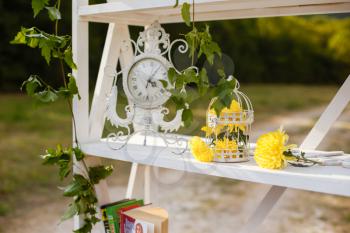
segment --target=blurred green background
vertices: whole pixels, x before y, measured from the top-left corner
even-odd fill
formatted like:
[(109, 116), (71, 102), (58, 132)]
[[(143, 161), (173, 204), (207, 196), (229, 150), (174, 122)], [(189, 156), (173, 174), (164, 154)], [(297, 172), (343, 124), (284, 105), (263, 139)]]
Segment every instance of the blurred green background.
[[(235, 67), (234, 72), (241, 82), (250, 83), (280, 83), (327, 84), (340, 84), (350, 72), (350, 44), (348, 40), (350, 36), (350, 18), (343, 14), (327, 16), (287, 17), (235, 20), (210, 23), (213, 38), (220, 44), (224, 53), (233, 60)], [(52, 25), (45, 14), (41, 14), (34, 21), (30, 4), (23, 4), (22, 0), (0, 1), (0, 30), (2, 34), (0, 41), (1, 45), (0, 50), (0, 91), (17, 91), (22, 81), (32, 74), (39, 74), (49, 80), (53, 84), (59, 81), (55, 65), (49, 67), (40, 57), (40, 51), (24, 47), (10, 46), (8, 42), (12, 39), (21, 26), (29, 27), (35, 25), (47, 31), (52, 31)], [(90, 50), (92, 55), (90, 59), (90, 79), (93, 84), (96, 78), (107, 27), (105, 24), (92, 23), (90, 27)], [(70, 33), (71, 29), (70, 21), (71, 15), (70, 1), (63, 1), (63, 24), (60, 29), (64, 33)], [(184, 24), (166, 25), (166, 30), (170, 33), (172, 40), (188, 30)], [(132, 38), (136, 37), (140, 28), (131, 27)]]

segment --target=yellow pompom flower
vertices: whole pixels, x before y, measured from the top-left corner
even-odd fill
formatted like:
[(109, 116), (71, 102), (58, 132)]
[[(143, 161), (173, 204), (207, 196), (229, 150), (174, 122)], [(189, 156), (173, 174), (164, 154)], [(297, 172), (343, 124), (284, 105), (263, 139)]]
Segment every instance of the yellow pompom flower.
[(291, 147), (286, 145), (288, 141), (288, 135), (281, 129), (261, 135), (257, 141), (254, 156), (255, 161), (259, 166), (263, 168), (274, 169), (283, 169), (286, 165), (286, 159), (283, 153)]
[(208, 146), (200, 137), (194, 136), (189, 142), (189, 146), (190, 144), (191, 151), (196, 160), (198, 160), (202, 162), (209, 162), (213, 161), (213, 158), (214, 154), (212, 149), (208, 147)]

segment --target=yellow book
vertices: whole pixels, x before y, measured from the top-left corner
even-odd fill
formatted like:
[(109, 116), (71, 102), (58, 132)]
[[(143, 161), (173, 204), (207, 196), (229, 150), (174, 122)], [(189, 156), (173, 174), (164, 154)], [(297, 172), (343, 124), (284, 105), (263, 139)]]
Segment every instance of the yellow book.
[(158, 207), (148, 206), (145, 206), (137, 208), (124, 212), (125, 215), (130, 217), (136, 220), (140, 220), (154, 226), (154, 233), (168, 233), (168, 215), (167, 211), (163, 209)]

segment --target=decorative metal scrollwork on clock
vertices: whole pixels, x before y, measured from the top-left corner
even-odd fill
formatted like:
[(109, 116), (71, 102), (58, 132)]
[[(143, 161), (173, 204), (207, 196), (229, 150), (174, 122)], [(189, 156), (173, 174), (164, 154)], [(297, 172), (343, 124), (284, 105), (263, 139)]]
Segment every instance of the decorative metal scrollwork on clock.
[[(168, 89), (172, 87), (168, 80), (167, 72), (169, 68), (175, 68), (172, 61), (171, 55), (174, 45), (178, 43), (177, 49), (181, 53), (186, 53), (188, 50), (188, 45), (186, 41), (182, 39), (178, 39), (171, 42), (169, 36), (157, 21), (138, 34), (139, 36), (136, 42), (132, 40), (123, 46), (122, 51), (133, 49), (134, 57), (133, 61), (126, 67), (119, 71), (112, 70), (114, 79), (112, 89), (107, 101), (107, 109), (106, 116), (112, 125), (116, 127), (126, 128), (115, 133), (109, 133), (107, 141), (111, 148), (118, 149), (124, 147), (131, 137), (136, 134), (141, 133), (147, 135), (153, 135), (160, 136), (166, 145), (177, 144), (186, 150), (187, 144), (186, 140), (168, 133), (177, 131), (182, 124), (182, 115), (183, 109), (177, 111), (175, 117), (169, 121), (164, 120), (165, 116), (169, 114), (169, 109), (164, 105), (171, 95)], [(123, 82), (123, 89), (128, 99), (128, 104), (125, 108), (126, 118), (121, 118), (116, 111), (118, 98), (117, 78), (122, 74)], [(134, 48), (129, 48), (131, 44)], [(108, 66), (105, 71), (108, 72)], [(192, 68), (197, 71), (196, 67)], [(163, 85), (166, 81), (167, 85)], [(133, 129), (131, 131), (131, 124)]]

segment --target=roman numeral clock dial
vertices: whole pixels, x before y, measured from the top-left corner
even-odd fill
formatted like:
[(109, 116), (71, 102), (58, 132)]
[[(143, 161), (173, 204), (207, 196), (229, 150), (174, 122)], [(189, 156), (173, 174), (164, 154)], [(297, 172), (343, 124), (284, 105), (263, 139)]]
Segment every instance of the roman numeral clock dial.
[(131, 67), (128, 73), (127, 82), (127, 88), (129, 92), (131, 99), (138, 105), (145, 108), (154, 108), (159, 106), (163, 104), (167, 101), (170, 96), (168, 92), (164, 87), (160, 80), (168, 81), (167, 73), (168, 69), (167, 64), (155, 58), (144, 58), (135, 62)]

